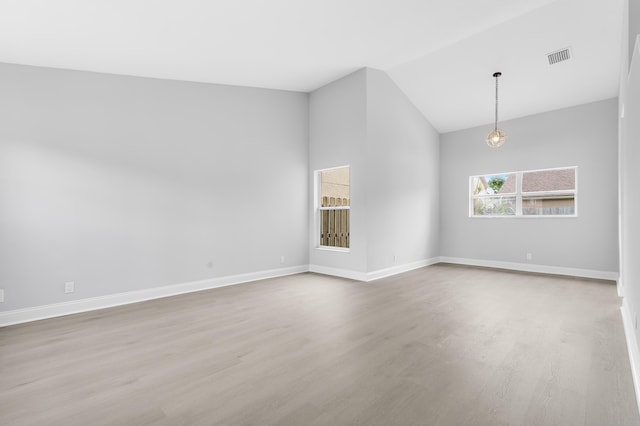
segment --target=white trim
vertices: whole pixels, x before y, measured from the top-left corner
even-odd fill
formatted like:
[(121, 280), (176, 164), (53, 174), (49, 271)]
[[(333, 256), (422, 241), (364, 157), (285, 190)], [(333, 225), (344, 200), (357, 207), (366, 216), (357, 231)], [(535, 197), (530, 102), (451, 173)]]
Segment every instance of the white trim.
[(338, 268), (329, 267), (320, 265), (309, 265), (309, 271), (321, 274), (335, 276), (364, 282), (368, 282), (376, 280), (409, 271), (441, 262), (439, 257), (429, 258), (417, 261), (369, 272), (368, 273)]
[(366, 282), (372, 281), (386, 277), (409, 271), (423, 267), (435, 264), (440, 262), (440, 257), (433, 257), (435, 258), (425, 259), (401, 265), (397, 265), (392, 267), (366, 273)]
[[(321, 173), (325, 171), (347, 168), (349, 169), (349, 183), (350, 191), (349, 200), (350, 206), (341, 206), (343, 210), (350, 210), (352, 202), (351, 189), (351, 164), (346, 164), (346, 165), (330, 167), (329, 168), (317, 169), (313, 171), (313, 228), (312, 241), (315, 248), (326, 247), (328, 246), (321, 246), (320, 230), (321, 224), (320, 211), (326, 208), (322, 208), (321, 203)], [(332, 276), (336, 274), (328, 274)], [(334, 208), (327, 208), (329, 209), (336, 209)]]
[(516, 216), (523, 216), (523, 194), (522, 190), (523, 180), (523, 172), (521, 171), (516, 173)]
[(619, 277), (616, 281), (616, 285), (618, 297), (624, 298), (624, 289), (622, 279), (622, 275), (621, 273)]
[[(526, 196), (534, 197), (539, 196), (543, 196), (564, 195), (575, 195), (576, 191), (575, 189), (571, 190), (560, 190), (538, 191), (532, 191), (526, 192), (519, 189), (520, 193), (523, 195), (523, 199)], [(520, 181), (520, 188), (522, 184)]]
[(350, 206), (327, 206), (323, 207), (321, 206), (320, 205), (319, 210), (323, 211), (334, 210), (350, 210)]
[[(469, 218), (507, 218), (514, 217), (518, 218), (527, 217), (543, 217), (547, 218), (566, 217), (578, 217), (578, 165), (574, 166), (556, 167), (552, 168), (509, 172), (490, 174), (485, 174), (469, 176)], [(574, 169), (574, 180), (575, 188), (571, 190), (539, 191), (533, 191), (523, 192), (522, 187), (524, 174), (556, 170), (569, 170)], [(527, 197), (545, 196), (546, 195), (572, 195), (574, 202), (574, 213), (569, 215), (562, 214), (554, 215), (531, 215), (523, 213), (523, 199)], [(474, 179), (488, 176), (493, 177), (503, 175), (515, 175), (516, 183), (515, 192), (500, 194), (483, 194), (473, 195), (477, 185), (473, 185)], [(474, 200), (487, 198), (515, 198), (515, 210), (514, 214), (498, 214), (476, 215), (474, 212)]]
[(483, 173), (471, 176), (471, 178), (475, 177), (484, 176), (495, 176), (522, 173), (539, 172), (543, 171), (556, 170), (570, 169), (574, 168), (577, 169), (577, 164), (572, 166), (563, 166), (551, 167), (535, 169), (524, 170), (493, 173)]
[(350, 248), (339, 247), (329, 246), (319, 246), (317, 247), (313, 247), (317, 250), (327, 251), (348, 253), (350, 252)]
[(351, 167), (350, 164), (343, 164), (345, 165), (334, 166), (325, 168), (317, 169), (316, 168), (315, 172), (322, 172), (327, 171), (334, 170), (338, 169)]
[(371, 281), (442, 262), (474, 266), (489, 267), (532, 272), (563, 275), (612, 280), (618, 280), (618, 274), (613, 272), (517, 263), (448, 257), (436, 257), (418, 261), (370, 272), (363, 272), (317, 265), (303, 265), (215, 278), (116, 294), (15, 310), (0, 312), (0, 327), (95, 310), (118, 306), (177, 295), (271, 278), (306, 272), (312, 272), (340, 277), (365, 282)]
[(345, 269), (310, 264), (308, 269), (310, 273), (311, 272), (327, 275), (335, 276), (350, 279), (361, 281), (366, 281), (366, 273), (364, 272), (356, 271)]
[(630, 362), (637, 404), (640, 413), (640, 353), (637, 340), (635, 335), (633, 323), (626, 299), (623, 299), (622, 307), (620, 308), (623, 321), (624, 329)]
[(118, 306), (177, 295), (260, 280), (306, 272), (310, 269), (306, 265), (268, 270), (215, 278), (159, 287), (78, 300), (29, 308), (0, 312), (0, 327), (72, 314)]
[(497, 218), (506, 219), (510, 219), (512, 218), (517, 220), (532, 219), (555, 219), (574, 218), (578, 218), (577, 213), (572, 215), (519, 215), (521, 216), (513, 215), (489, 215), (473, 216), (469, 216), (470, 219), (493, 219)]
[(617, 281), (618, 277), (618, 272), (593, 270), (543, 265), (533, 264), (525, 264), (521, 263), (475, 259), (447, 257), (440, 257), (440, 262), (447, 263), (505, 269), (529, 272), (551, 274), (600, 279)]

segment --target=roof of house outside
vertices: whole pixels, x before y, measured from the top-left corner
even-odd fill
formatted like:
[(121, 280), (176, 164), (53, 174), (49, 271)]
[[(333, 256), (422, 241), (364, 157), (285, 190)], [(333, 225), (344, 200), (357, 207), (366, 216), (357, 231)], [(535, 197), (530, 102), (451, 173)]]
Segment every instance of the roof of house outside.
[(528, 172), (523, 173), (522, 192), (528, 192), (550, 191), (567, 190), (575, 190), (575, 168), (570, 168), (568, 169), (557, 169)]
[[(522, 192), (540, 192), (570, 190), (575, 190), (576, 186), (576, 179), (575, 168), (566, 168), (564, 169), (554, 169), (534, 171), (527, 171), (523, 172)], [(503, 185), (496, 194), (512, 194), (516, 192), (516, 173), (507, 174), (488, 176), (479, 176), (478, 182), (480, 186), (475, 193), (476, 195), (493, 193), (488, 184), (492, 177), (496, 176), (503, 177), (505, 180)]]
[(505, 181), (503, 185), (498, 192), (500, 194), (511, 193), (515, 193), (516, 191), (516, 173), (506, 175)]

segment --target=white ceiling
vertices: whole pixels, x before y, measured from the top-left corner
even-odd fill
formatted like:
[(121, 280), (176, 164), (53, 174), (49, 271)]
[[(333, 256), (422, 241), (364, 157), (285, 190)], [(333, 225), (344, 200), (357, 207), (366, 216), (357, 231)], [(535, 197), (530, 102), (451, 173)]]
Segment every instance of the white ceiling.
[[(416, 60), (391, 68), (388, 72), (415, 104), (441, 133), (493, 122), (495, 90), (495, 81), (491, 75), (497, 70), (503, 73), (499, 81), (500, 119), (509, 119), (618, 96), (622, 47), (622, 0), (559, 0), (488, 29)], [(574, 55), (571, 60), (550, 66), (546, 54), (570, 46)]]
[[(192, 81), (303, 91), (311, 91), (364, 66), (385, 70), (441, 133), (493, 122), (494, 71), (504, 72), (500, 82), (501, 120), (616, 96), (620, 68), (622, 0), (207, 0), (0, 0), (0, 62)], [(571, 61), (548, 67), (545, 53), (571, 46), (575, 57)]]

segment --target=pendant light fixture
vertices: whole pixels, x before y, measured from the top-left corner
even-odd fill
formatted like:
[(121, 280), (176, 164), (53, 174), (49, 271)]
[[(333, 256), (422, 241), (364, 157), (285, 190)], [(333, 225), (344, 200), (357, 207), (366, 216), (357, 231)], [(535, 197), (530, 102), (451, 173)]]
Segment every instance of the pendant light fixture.
[(498, 120), (498, 78), (503, 74), (500, 72), (496, 72), (492, 75), (495, 79), (496, 88), (495, 107), (495, 120), (494, 129), (487, 137), (486, 141), (489, 146), (493, 148), (500, 147), (504, 142), (506, 138), (506, 134), (501, 130), (499, 130), (497, 126)]

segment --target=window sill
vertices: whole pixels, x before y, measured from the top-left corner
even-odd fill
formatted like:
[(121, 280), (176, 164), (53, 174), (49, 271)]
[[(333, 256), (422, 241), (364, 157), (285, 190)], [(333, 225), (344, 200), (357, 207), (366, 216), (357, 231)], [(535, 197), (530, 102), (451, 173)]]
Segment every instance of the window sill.
[(323, 251), (342, 252), (346, 253), (350, 252), (350, 248), (333, 247), (329, 246), (319, 246), (315, 247), (315, 249)]
[(579, 215), (523, 215), (517, 216), (513, 215), (497, 216), (493, 216), (487, 215), (485, 216), (467, 216), (471, 219), (568, 219), (577, 218)]

